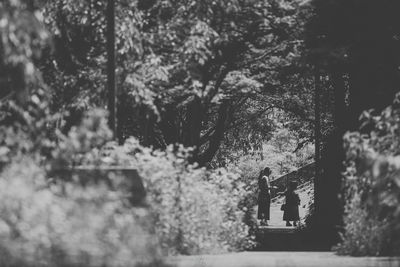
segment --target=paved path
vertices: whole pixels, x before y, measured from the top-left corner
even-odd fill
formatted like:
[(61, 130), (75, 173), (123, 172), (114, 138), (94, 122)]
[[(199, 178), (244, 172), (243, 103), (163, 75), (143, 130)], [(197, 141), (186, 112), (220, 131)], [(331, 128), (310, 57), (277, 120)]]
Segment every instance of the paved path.
[(346, 267), (400, 267), (400, 258), (374, 257), (356, 257), (338, 256), (331, 252), (242, 252), (240, 253), (236, 253), (220, 255), (179, 256), (177, 257), (170, 257), (168, 262), (178, 267), (262, 267)]

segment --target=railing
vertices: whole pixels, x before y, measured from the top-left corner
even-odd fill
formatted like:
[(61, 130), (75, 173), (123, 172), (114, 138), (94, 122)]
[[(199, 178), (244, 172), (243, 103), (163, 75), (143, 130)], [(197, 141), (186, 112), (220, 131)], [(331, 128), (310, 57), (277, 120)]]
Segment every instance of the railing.
[(312, 180), (314, 176), (315, 170), (315, 162), (306, 165), (296, 170), (279, 177), (271, 181), (271, 185), (277, 187), (277, 189), (271, 191), (271, 197), (273, 198), (282, 193), (286, 190), (287, 186), (290, 181), (296, 181), (298, 185), (299, 186)]

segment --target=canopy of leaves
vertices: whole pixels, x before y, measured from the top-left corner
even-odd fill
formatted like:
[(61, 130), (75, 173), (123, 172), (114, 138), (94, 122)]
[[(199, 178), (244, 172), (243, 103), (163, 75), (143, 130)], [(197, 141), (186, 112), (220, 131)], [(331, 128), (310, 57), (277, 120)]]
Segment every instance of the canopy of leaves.
[[(274, 106), (290, 110), (303, 119), (310, 120), (310, 115), (302, 109), (311, 98), (302, 93), (294, 93), (298, 86), (304, 89), (304, 84), (294, 83), (297, 63), (302, 47), (299, 37), (303, 23), (300, 13), (303, 8), (295, 1), (258, 0), (234, 1), (170, 1), (166, 0), (152, 1), (132, 1), (118, 0), (116, 4), (116, 35), (119, 99), (119, 138), (123, 139), (131, 135), (137, 136), (144, 144), (164, 148), (173, 142), (196, 147), (195, 160), (205, 163), (211, 160), (229, 131), (248, 129), (243, 133), (258, 137), (256, 143), (266, 136), (273, 126), (264, 117)], [(106, 97), (104, 89), (105, 79), (105, 4), (97, 1), (58, 1), (47, 1), (44, 10), (46, 24), (54, 35), (53, 44), (54, 53), (48, 56), (42, 64), (45, 78), (53, 89), (53, 107), (58, 110), (65, 109), (72, 113), (67, 119), (67, 128), (79, 118), (79, 110), (92, 106), (104, 106)], [(283, 69), (288, 74), (282, 76)]]

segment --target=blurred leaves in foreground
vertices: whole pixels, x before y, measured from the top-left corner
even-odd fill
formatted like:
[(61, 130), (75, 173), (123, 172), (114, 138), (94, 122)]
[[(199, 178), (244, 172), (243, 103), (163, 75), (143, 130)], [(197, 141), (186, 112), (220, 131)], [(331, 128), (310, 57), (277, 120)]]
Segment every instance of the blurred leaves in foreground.
[[(207, 170), (188, 163), (191, 150), (178, 146), (169, 146), (164, 152), (141, 146), (136, 139), (130, 138), (121, 147), (109, 141), (110, 135), (104, 111), (92, 110), (83, 119), (81, 125), (73, 127), (67, 135), (58, 134), (58, 141), (48, 148), (48, 160), (43, 160), (42, 150), (12, 155), (12, 160), (5, 165), (0, 176), (0, 248), (2, 252), (2, 266), (90, 266), (135, 266), (135, 264), (162, 264), (161, 257), (167, 254), (189, 254), (214, 253), (241, 250), (252, 247), (255, 239), (249, 232), (250, 228), (244, 222), (247, 208), (243, 201), (249, 194), (240, 178), (239, 171), (230, 172), (224, 169)], [(55, 168), (69, 168), (82, 165), (136, 168), (144, 180), (148, 199), (148, 207), (132, 207), (121, 192), (111, 188), (117, 188), (101, 182), (82, 185), (77, 181), (66, 182), (51, 176), (51, 170)], [(5, 146), (1, 146), (2, 153), (6, 155), (10, 150)], [(26, 135), (21, 142), (29, 142)]]
[(337, 248), (338, 253), (356, 255), (400, 255), (400, 160), (399, 156), (400, 132), (400, 95), (397, 96), (393, 104), (385, 109), (380, 115), (375, 115), (371, 112), (363, 112), (363, 127), (372, 129), (368, 135), (361, 132), (353, 132), (345, 134), (345, 143), (347, 150), (346, 192), (346, 207), (345, 226), (342, 243)]
[(178, 146), (170, 146), (164, 151), (153, 150), (139, 145), (138, 140), (130, 137), (123, 146), (106, 145), (101, 153), (104, 161), (121, 166), (129, 166), (137, 168), (144, 181), (153, 213), (156, 233), (165, 252), (169, 254), (189, 254), (212, 253), (241, 250), (251, 248), (254, 244), (254, 236), (249, 234), (250, 227), (243, 222), (249, 207), (244, 204), (245, 199), (254, 192), (247, 190), (238, 170), (231, 172), (223, 168), (209, 170), (187, 163), (191, 150)]
[(25, 158), (11, 164), (0, 176), (0, 232), (1, 266), (134, 266), (138, 263), (150, 263), (160, 257), (156, 239), (152, 234), (148, 221), (149, 213), (143, 208), (133, 208), (124, 203), (123, 197), (119, 192), (111, 191), (107, 185), (100, 183), (84, 187), (77, 183), (56, 181), (49, 182), (43, 169), (30, 159)]

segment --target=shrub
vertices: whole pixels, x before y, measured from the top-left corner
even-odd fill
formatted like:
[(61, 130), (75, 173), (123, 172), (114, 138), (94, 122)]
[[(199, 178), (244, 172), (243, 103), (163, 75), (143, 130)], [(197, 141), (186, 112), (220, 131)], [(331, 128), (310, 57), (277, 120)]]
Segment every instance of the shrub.
[(347, 204), (346, 208), (345, 227), (345, 233), (342, 237), (344, 241), (334, 249), (340, 254), (349, 254), (355, 256), (362, 256), (371, 255), (378, 256), (384, 254), (388, 250), (387, 246), (391, 239), (389, 227), (387, 220), (378, 220), (370, 215), (367, 209), (362, 203), (360, 194), (358, 191)]
[(154, 236), (152, 236), (147, 212), (142, 208), (132, 208), (125, 204), (123, 196), (118, 192), (110, 190), (108, 186), (101, 183), (83, 187), (76, 183), (49, 182), (43, 169), (30, 159), (24, 159), (19, 162), (12, 163), (0, 176), (0, 232), (1, 266), (134, 266), (138, 264), (149, 264), (159, 260), (159, 253)]
[(169, 146), (165, 151), (154, 150), (140, 146), (136, 139), (130, 137), (122, 147), (110, 146), (104, 149), (104, 160), (118, 165), (135, 166), (144, 180), (156, 227), (156, 233), (165, 252), (169, 254), (189, 254), (214, 253), (246, 249), (252, 247), (254, 238), (249, 232), (249, 228), (244, 222), (246, 207), (240, 204), (248, 195), (244, 184), (240, 179), (240, 175), (236, 172), (230, 172), (223, 168), (209, 170), (188, 164), (189, 150), (182, 147)]
[[(17, 137), (24, 137), (18, 142), (29, 149), (23, 150), (14, 146), (17, 142), (11, 131), (2, 131), (8, 141), (0, 149), (5, 151), (4, 156), (11, 159), (0, 175), (0, 260), (1, 266), (147, 266), (166, 266), (161, 259), (161, 253), (151, 220), (151, 215), (146, 208), (132, 207), (123, 192), (114, 190), (125, 177), (113, 177), (110, 184), (90, 182), (84, 186), (76, 181), (64, 182), (58, 179), (53, 179), (49, 175), (54, 168), (68, 168), (73, 165), (88, 164), (101, 164), (100, 149), (112, 135), (105, 122), (106, 116), (102, 110), (93, 110), (88, 112), (81, 125), (72, 128), (67, 136), (57, 133), (59, 140), (56, 144), (47, 139), (30, 138), (32, 132), (27, 131)], [(3, 126), (2, 130), (12, 129)], [(46, 157), (42, 152), (46, 148)]]
[(345, 142), (347, 150), (346, 195), (346, 206), (345, 225), (342, 243), (336, 248), (339, 253), (355, 255), (400, 255), (400, 159), (399, 155), (400, 133), (400, 122), (399, 95), (393, 105), (387, 108), (379, 116), (374, 116), (369, 112), (364, 113), (365, 125), (373, 129), (368, 135), (359, 133), (346, 133)]
[(240, 208), (245, 211), (244, 218), (244, 222), (250, 227), (249, 232), (253, 237), (256, 233), (257, 227), (256, 213), (255, 209), (257, 204), (258, 190), (258, 178), (260, 171), (265, 167), (262, 162), (249, 156), (245, 156), (240, 158), (235, 164), (228, 164), (227, 169), (240, 173), (240, 181), (244, 184), (244, 188), (246, 192), (241, 200), (239, 204)]
[[(50, 151), (51, 165), (37, 157), (26, 162), (26, 157), (15, 157), (9, 168), (1, 175), (5, 192), (14, 192), (19, 185), (23, 190), (14, 196), (7, 194), (2, 195), (4, 203), (3, 210), (0, 214), (7, 226), (5, 232), (12, 228), (13, 223), (10, 218), (17, 217), (21, 220), (18, 224), (26, 228), (17, 229), (17, 237), (11, 234), (2, 246), (9, 255), (21, 255), (25, 253), (27, 261), (37, 264), (60, 264), (122, 266), (128, 262), (139, 263), (141, 255), (144, 262), (151, 262), (157, 254), (154, 237), (166, 254), (187, 254), (214, 253), (245, 249), (252, 247), (254, 238), (245, 222), (246, 208), (243, 201), (249, 196), (238, 172), (224, 169), (207, 170), (187, 163), (191, 151), (180, 146), (170, 146), (164, 152), (143, 147), (133, 138), (128, 139), (122, 147), (112, 142), (104, 145), (110, 136), (103, 111), (94, 110), (89, 112), (80, 126), (72, 128), (67, 136), (58, 133), (59, 141)], [(144, 181), (148, 195), (149, 209), (131, 208), (125, 205), (120, 192), (115, 191), (102, 184), (90, 184), (83, 187), (76, 183), (65, 183), (57, 180), (51, 186), (47, 184), (48, 179), (46, 171), (55, 168), (63, 168), (82, 164), (134, 167), (138, 170)], [(22, 217), (16, 207), (27, 206), (23, 210), (33, 210)], [(37, 237), (29, 235), (38, 232)], [(43, 167), (40, 162), (47, 163)], [(17, 166), (25, 166), (19, 170)]]

